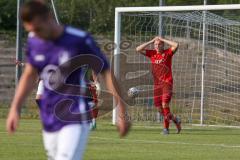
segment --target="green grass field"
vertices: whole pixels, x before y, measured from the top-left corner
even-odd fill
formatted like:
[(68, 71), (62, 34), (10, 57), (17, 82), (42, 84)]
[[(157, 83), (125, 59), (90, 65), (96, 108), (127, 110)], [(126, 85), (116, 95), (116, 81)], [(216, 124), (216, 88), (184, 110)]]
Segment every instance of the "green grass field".
[[(207, 127), (199, 127), (185, 126), (183, 132), (179, 135), (174, 133), (175, 129), (170, 130), (172, 134), (165, 136), (161, 134), (161, 127), (157, 125), (146, 126), (134, 125), (131, 132), (125, 139), (119, 139), (118, 135), (114, 126), (105, 121), (98, 122), (97, 130), (91, 133), (86, 153), (85, 152), (84, 160), (240, 160), (240, 129)], [(42, 160), (46, 159), (42, 143), (41, 130), (41, 126), (39, 120), (21, 120), (20, 127), (15, 135), (10, 136), (6, 134), (5, 127), (5, 120), (0, 118), (0, 160)]]

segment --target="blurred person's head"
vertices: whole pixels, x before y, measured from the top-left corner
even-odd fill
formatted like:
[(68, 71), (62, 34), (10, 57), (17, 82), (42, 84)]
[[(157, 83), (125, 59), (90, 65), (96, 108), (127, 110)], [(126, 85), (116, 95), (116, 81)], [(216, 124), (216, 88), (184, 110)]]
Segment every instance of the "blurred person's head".
[(154, 41), (154, 49), (158, 52), (162, 52), (160, 51), (164, 50), (164, 42), (159, 39), (158, 39)]
[(33, 0), (24, 4), (21, 8), (21, 13), (20, 13), (22, 21), (23, 21), (24, 28), (29, 32), (34, 32), (36, 35), (37, 36), (43, 39), (54, 39), (58, 30), (56, 29), (57, 25), (57, 24), (49, 8), (45, 2), (43, 1), (45, 0)]

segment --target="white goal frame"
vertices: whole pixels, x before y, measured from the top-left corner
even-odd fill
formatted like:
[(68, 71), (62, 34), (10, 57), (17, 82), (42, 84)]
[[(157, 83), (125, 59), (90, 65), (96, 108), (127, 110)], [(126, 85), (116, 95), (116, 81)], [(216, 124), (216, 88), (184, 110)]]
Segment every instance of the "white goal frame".
[[(235, 10), (240, 9), (240, 4), (229, 4), (227, 5), (203, 5), (183, 6), (168, 6), (148, 7), (119, 7), (115, 8), (115, 25), (114, 38), (114, 42), (116, 46), (114, 50), (114, 57), (116, 57), (116, 55), (120, 54), (120, 47), (121, 27), (121, 13), (126, 12), (157, 12), (176, 11), (174, 12), (181, 11), (202, 11), (223, 10)], [(204, 71), (205, 73), (204, 66), (205, 62), (204, 61), (205, 58), (202, 58), (202, 62), (201, 85), (201, 106), (200, 125), (203, 125), (203, 109), (204, 88)], [(120, 77), (119, 72), (120, 67), (119, 64), (120, 64), (119, 59), (114, 58), (114, 73), (117, 79)], [(115, 125), (117, 120), (117, 116), (116, 104), (114, 100), (113, 101), (113, 105), (112, 124), (114, 124)], [(204, 48), (205, 43), (204, 28), (206, 27), (203, 27), (203, 32), (202, 53), (202, 57), (205, 57), (205, 46)]]

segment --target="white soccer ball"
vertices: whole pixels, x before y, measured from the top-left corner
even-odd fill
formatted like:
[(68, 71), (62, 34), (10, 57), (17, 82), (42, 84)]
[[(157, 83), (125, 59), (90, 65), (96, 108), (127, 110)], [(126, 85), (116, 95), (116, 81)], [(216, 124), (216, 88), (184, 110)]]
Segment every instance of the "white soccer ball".
[(139, 93), (139, 89), (138, 89), (135, 87), (131, 87), (130, 89), (129, 87), (128, 93), (128, 97), (133, 98), (137, 97)]

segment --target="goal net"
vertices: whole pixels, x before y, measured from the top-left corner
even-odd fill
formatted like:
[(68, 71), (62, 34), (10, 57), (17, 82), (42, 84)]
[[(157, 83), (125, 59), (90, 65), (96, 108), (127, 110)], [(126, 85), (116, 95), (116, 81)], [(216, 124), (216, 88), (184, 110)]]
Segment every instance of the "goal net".
[(122, 84), (125, 96), (128, 88), (135, 87), (139, 88), (142, 92), (134, 99), (125, 98), (129, 106), (129, 115), (131, 120), (139, 122), (156, 122), (161, 120), (161, 116), (158, 115), (153, 102), (153, 79), (151, 73), (151, 69), (150, 60), (142, 55), (136, 52), (136, 47), (141, 44), (150, 40), (159, 35), (164, 35), (165, 39), (170, 39), (179, 43), (179, 48), (173, 57), (172, 68), (174, 80), (173, 95), (170, 107), (173, 113), (179, 115), (184, 123), (240, 126), (240, 36), (240, 23), (239, 21), (223, 17), (215, 13), (224, 13), (222, 12), (201, 11), (169, 12), (161, 12), (154, 11), (150, 12), (121, 12), (120, 17), (116, 23), (122, 22), (119, 24), (120, 33), (115, 33), (115, 43), (118, 40), (119, 49), (116, 53), (121, 53), (115, 57), (115, 63), (120, 65), (115, 65), (115, 72)]

